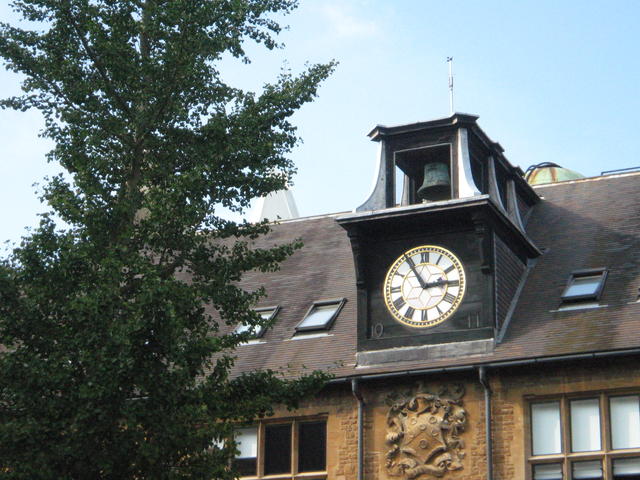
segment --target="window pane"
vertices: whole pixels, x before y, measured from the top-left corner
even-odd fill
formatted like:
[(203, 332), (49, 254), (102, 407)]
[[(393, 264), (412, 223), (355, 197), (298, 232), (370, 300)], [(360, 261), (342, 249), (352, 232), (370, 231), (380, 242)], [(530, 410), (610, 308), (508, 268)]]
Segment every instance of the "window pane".
[(561, 444), (560, 409), (559, 402), (547, 402), (543, 403), (531, 404), (532, 420), (533, 454), (538, 455), (561, 453), (562, 449)]
[(564, 292), (563, 297), (569, 297), (587, 295), (595, 295), (595, 294), (602, 279), (602, 275), (591, 276), (574, 277), (573, 280)]
[(274, 315), (275, 309), (269, 309), (267, 310), (261, 310), (257, 312), (261, 315), (260, 316), (265, 320), (268, 320)]
[(239, 324), (236, 328), (234, 333), (239, 334), (251, 331), (253, 332), (254, 336), (258, 337), (260, 336), (262, 331), (262, 327), (257, 326), (253, 326), (245, 324)]
[(613, 460), (613, 468), (614, 480), (636, 480), (640, 479), (640, 458), (621, 458)]
[(610, 397), (611, 422), (612, 448), (616, 449), (629, 448), (636, 448), (640, 447), (640, 405), (639, 396), (623, 396), (619, 397)]
[(574, 462), (572, 465), (572, 479), (603, 479), (602, 466), (601, 461), (597, 460), (595, 461)]
[(533, 470), (533, 480), (562, 480), (562, 464), (540, 464), (538, 465), (534, 465)]
[(234, 465), (240, 476), (253, 476), (257, 475), (256, 467), (257, 463), (256, 459), (257, 455), (257, 427), (250, 427), (237, 430), (235, 437), (239, 453), (234, 461)]
[[(252, 332), (254, 338), (260, 338), (264, 333), (265, 328), (262, 326), (252, 326), (244, 324), (240, 324), (236, 327), (235, 332), (236, 334), (244, 333), (248, 331)], [(277, 307), (273, 308), (255, 310), (263, 319), (268, 320), (272, 318), (276, 312)]]
[(571, 433), (572, 451), (576, 452), (600, 450), (601, 446), (599, 403), (598, 399), (586, 399), (584, 400), (575, 400), (570, 402), (571, 428)]
[(265, 448), (264, 471), (265, 475), (287, 473), (291, 471), (291, 424), (285, 424), (283, 425), (269, 425), (265, 427)]
[(298, 472), (323, 471), (326, 469), (326, 424), (323, 420), (322, 422), (307, 422), (299, 424)]
[(318, 305), (314, 306), (305, 318), (296, 328), (299, 330), (326, 329), (329, 323), (332, 319), (339, 306), (339, 303), (324, 305)]

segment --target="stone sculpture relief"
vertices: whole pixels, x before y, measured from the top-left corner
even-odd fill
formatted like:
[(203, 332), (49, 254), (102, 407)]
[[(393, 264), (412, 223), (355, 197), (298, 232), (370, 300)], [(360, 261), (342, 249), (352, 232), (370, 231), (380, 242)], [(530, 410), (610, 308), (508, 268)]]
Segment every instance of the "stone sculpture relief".
[[(390, 397), (386, 400), (390, 406), (387, 418), (388, 431), (386, 439), (389, 449), (386, 454), (386, 467), (389, 475), (409, 480), (443, 477), (448, 471), (463, 469), (464, 443), (460, 436), (465, 429), (468, 415), (462, 406), (464, 391), (462, 384), (441, 388), (436, 394), (428, 393), (416, 393), (402, 398)], [(418, 392), (426, 391), (422, 386)]]

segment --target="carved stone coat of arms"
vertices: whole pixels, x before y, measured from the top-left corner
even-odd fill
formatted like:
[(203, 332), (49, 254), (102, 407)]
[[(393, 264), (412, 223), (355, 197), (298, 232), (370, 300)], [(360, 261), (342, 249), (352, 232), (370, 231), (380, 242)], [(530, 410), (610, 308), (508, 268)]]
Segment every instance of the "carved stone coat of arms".
[(462, 386), (455, 386), (451, 388), (442, 389), (438, 394), (426, 393), (418, 393), (392, 403), (387, 416), (388, 432), (385, 440), (389, 447), (386, 456), (386, 467), (389, 475), (411, 479), (442, 477), (449, 471), (463, 469), (464, 445), (460, 435), (466, 427), (467, 414), (462, 405), (462, 397), (464, 393)]

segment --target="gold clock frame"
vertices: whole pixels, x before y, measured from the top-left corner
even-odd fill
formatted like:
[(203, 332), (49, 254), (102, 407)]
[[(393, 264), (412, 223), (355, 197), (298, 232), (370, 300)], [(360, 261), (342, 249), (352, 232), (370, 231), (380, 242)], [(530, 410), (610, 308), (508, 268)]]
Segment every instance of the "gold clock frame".
[[(421, 245), (410, 249), (406, 251), (395, 260), (388, 269), (383, 285), (383, 295), (386, 307), (395, 320), (407, 326), (414, 328), (428, 328), (433, 327), (442, 323), (449, 318), (456, 312), (463, 300), (466, 289), (466, 276), (463, 265), (456, 255), (447, 249), (443, 247), (435, 245)], [(405, 316), (400, 313), (393, 303), (391, 289), (392, 279), (399, 267), (415, 255), (423, 252), (436, 253), (441, 255), (449, 259), (457, 271), (459, 276), (459, 289), (451, 308), (450, 308), (434, 319), (419, 322)], [(441, 301), (432, 308), (436, 308)], [(422, 265), (425, 263), (421, 263), (417, 265)], [(425, 308), (420, 310), (429, 310)]]

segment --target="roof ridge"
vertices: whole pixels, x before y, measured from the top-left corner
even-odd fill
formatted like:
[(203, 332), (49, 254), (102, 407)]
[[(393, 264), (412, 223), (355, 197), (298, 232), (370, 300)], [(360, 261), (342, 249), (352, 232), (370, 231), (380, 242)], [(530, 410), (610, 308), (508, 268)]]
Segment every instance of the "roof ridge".
[(341, 212), (329, 213), (316, 215), (304, 216), (291, 219), (278, 220), (272, 223), (279, 224), (285, 224), (303, 221), (312, 220), (335, 217), (346, 214), (352, 211), (343, 211)]
[(564, 185), (576, 183), (583, 183), (603, 180), (605, 179), (625, 177), (631, 176), (640, 175), (640, 171), (638, 172), (633, 172), (617, 174), (605, 175), (600, 175), (591, 177), (587, 177), (579, 179), (561, 181), (537, 185), (532, 185), (532, 188), (536, 189), (543, 188), (551, 187), (559, 185)]

